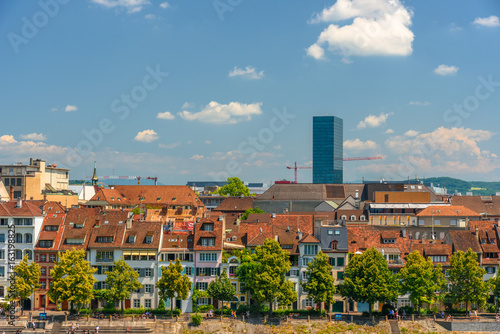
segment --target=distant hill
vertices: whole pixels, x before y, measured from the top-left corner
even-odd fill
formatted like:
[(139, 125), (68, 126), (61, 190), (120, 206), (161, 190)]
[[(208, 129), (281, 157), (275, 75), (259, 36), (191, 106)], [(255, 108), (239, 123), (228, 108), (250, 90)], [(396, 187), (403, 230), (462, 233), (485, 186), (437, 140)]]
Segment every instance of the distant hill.
[(466, 195), (467, 192), (471, 192), (475, 195), (485, 196), (490, 195), (494, 195), (498, 192), (500, 192), (500, 182), (471, 181), (466, 181), (458, 179), (447, 177), (433, 177), (431, 178), (426, 178), (425, 181), (426, 184), (433, 183), (434, 186), (445, 187), (447, 190), (448, 194), (453, 194), (456, 192)]

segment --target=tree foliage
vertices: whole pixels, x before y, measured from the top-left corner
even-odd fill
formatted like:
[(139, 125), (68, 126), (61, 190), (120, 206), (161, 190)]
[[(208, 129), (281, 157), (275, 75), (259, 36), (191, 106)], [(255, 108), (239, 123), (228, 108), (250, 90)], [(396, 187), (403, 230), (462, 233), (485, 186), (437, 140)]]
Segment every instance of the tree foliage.
[(86, 252), (82, 249), (79, 250), (74, 249), (58, 254), (58, 260), (55, 264), (51, 272), (52, 284), (48, 292), (48, 296), (52, 302), (57, 302), (68, 301), (73, 303), (70, 305), (76, 304), (78, 309), (83, 305), (88, 304), (93, 298), (93, 287), (96, 281), (93, 275), (97, 269), (91, 267), (88, 261), (85, 260)]
[(496, 312), (498, 312), (499, 305), (500, 299), (500, 276), (498, 276), (490, 278), (488, 282), (491, 290), (492, 295), (496, 298), (495, 299), (496, 303), (495, 304)]
[(224, 270), (222, 274), (216, 277), (216, 279), (209, 284), (207, 291), (210, 297), (219, 300), (223, 302), (226, 301), (231, 301), (234, 297), (236, 293), (235, 289), (227, 275), (226, 270)]
[(320, 303), (333, 304), (335, 301), (334, 296), (336, 292), (335, 283), (332, 273), (333, 268), (329, 263), (329, 257), (321, 251), (313, 261), (309, 262), (306, 271), (308, 278), (306, 282), (302, 283), (302, 286), (305, 292), (308, 293), (308, 298), (313, 299), (315, 303)]
[(107, 301), (112, 302), (121, 301), (121, 306), (122, 314), (124, 311), (124, 301), (130, 298), (131, 293), (136, 290), (141, 288), (142, 286), (138, 280), (139, 274), (134, 270), (121, 258), (114, 261), (113, 266), (114, 266), (113, 270), (107, 272), (107, 277), (105, 281), (109, 288), (105, 296)]
[(241, 195), (246, 196), (250, 196), (250, 192), (247, 186), (245, 186), (241, 180), (237, 177), (229, 177), (227, 180), (228, 184), (225, 185), (218, 189), (215, 193), (224, 196), (239, 196)]
[(346, 267), (344, 275), (344, 283), (341, 287), (341, 292), (342, 296), (350, 298), (358, 302), (365, 302), (369, 304), (369, 312), (371, 317), (372, 306), (376, 302), (390, 302), (397, 299), (399, 288), (395, 275), (389, 270), (386, 259), (373, 247), (359, 255), (357, 254), (353, 255), (349, 263)]
[(7, 289), (9, 298), (14, 299), (19, 298), (21, 301), (21, 305), (23, 305), (23, 301), (31, 296), (35, 290), (39, 288), (40, 284), (39, 283), (41, 273), (39, 265), (35, 262), (29, 263), (28, 255), (26, 254), (22, 261), (18, 265), (14, 267), (14, 279), (15, 285), (10, 285)]
[(162, 267), (162, 273), (161, 277), (156, 284), (156, 286), (159, 290), (159, 294), (160, 298), (165, 300), (170, 298), (171, 304), (171, 310), (173, 316), (173, 299), (175, 298), (183, 300), (188, 299), (189, 291), (191, 287), (191, 281), (188, 275), (182, 275), (183, 268), (179, 259), (174, 262), (170, 261), (169, 266), (167, 267)]
[(435, 292), (442, 290), (446, 287), (446, 282), (441, 264), (434, 266), (433, 262), (429, 259), (427, 260), (416, 250), (408, 255), (406, 258), (406, 264), (401, 270), (399, 274), (401, 289), (401, 294), (409, 293), (412, 303), (418, 305), (420, 313), (420, 310), (422, 302), (433, 304), (438, 296)]
[(252, 209), (248, 209), (242, 214), (241, 219), (242, 220), (246, 220), (248, 218), (249, 214), (254, 213), (265, 213), (264, 211), (258, 208), (258, 206), (256, 206), (256, 207)]
[(298, 299), (292, 283), (286, 277), (286, 273), (290, 270), (291, 266), (289, 259), (289, 253), (283, 250), (278, 242), (273, 239), (267, 239), (262, 246), (257, 246), (253, 255), (247, 250), (242, 253), (240, 258), (241, 264), (237, 270), (237, 274), (239, 281), (245, 283), (245, 289), (250, 292), (255, 300), (260, 303), (270, 303), (270, 314), (272, 311), (272, 303), (276, 300), (283, 305), (287, 305), (292, 303)]
[(451, 286), (449, 292), (450, 299), (454, 302), (465, 302), (467, 311), (469, 302), (476, 302), (480, 308), (488, 299), (490, 290), (489, 283), (484, 281), (483, 277), (486, 273), (485, 269), (484, 269), (479, 266), (477, 254), (469, 248), (467, 252), (458, 251), (452, 255), (450, 261), (451, 267), (449, 279)]

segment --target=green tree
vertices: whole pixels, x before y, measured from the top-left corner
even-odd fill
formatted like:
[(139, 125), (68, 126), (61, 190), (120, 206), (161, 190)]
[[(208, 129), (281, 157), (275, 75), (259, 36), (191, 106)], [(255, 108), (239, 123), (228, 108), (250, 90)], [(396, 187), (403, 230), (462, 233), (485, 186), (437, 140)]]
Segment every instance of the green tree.
[(246, 196), (250, 196), (250, 192), (247, 186), (245, 186), (241, 180), (237, 177), (229, 177), (227, 180), (228, 184), (225, 185), (218, 189), (215, 193), (224, 196), (239, 196), (241, 195)]
[(483, 277), (486, 273), (485, 269), (479, 267), (478, 258), (477, 254), (469, 248), (467, 252), (458, 251), (451, 256), (450, 263), (451, 267), (449, 279), (450, 283), (449, 297), (454, 302), (465, 302), (467, 311), (469, 302), (476, 302), (480, 308), (485, 304), (489, 296), (490, 288), (488, 282), (483, 281)]
[(191, 289), (191, 281), (186, 274), (182, 275), (183, 268), (179, 259), (174, 262), (170, 261), (169, 267), (162, 267), (162, 276), (156, 284), (156, 286), (159, 290), (159, 295), (161, 299), (170, 299), (171, 304), (172, 318), (173, 316), (173, 299), (176, 298), (184, 300), (188, 298), (190, 287)]
[(283, 250), (278, 242), (273, 239), (267, 239), (262, 246), (257, 246), (253, 255), (247, 250), (241, 253), (240, 261), (241, 263), (237, 270), (237, 274), (239, 281), (245, 283), (245, 290), (250, 291), (254, 299), (260, 303), (269, 303), (269, 311), (272, 315), (272, 303), (276, 300), (283, 305), (287, 305), (292, 303), (298, 299), (292, 283), (286, 278), (286, 273), (290, 270), (291, 266), (289, 259), (289, 253)]
[(496, 312), (498, 313), (500, 298), (500, 276), (498, 276), (490, 278), (488, 282), (490, 286), (492, 295), (495, 297), (495, 304)]
[(249, 214), (254, 213), (265, 213), (264, 211), (258, 208), (258, 206), (254, 207), (256, 208), (251, 209), (247, 209), (243, 215), (242, 213), (241, 220), (247, 220)]
[(417, 250), (408, 255), (406, 258), (406, 264), (401, 270), (399, 274), (401, 289), (401, 294), (410, 293), (410, 300), (416, 305), (418, 306), (419, 315), (422, 302), (433, 304), (437, 297), (438, 297), (435, 292), (443, 290), (446, 286), (446, 282), (441, 264), (434, 265), (430, 259), (426, 260)]
[[(217, 276), (215, 280), (210, 283), (208, 287), (207, 292), (210, 296), (210, 297), (218, 300), (222, 302), (221, 310), (223, 307), (224, 301), (229, 301), (233, 299), (236, 293), (235, 289), (227, 275), (225, 268), (221, 275)], [(222, 311), (221, 316), (222, 318)]]
[(388, 268), (387, 261), (373, 246), (362, 254), (354, 254), (346, 267), (344, 275), (344, 282), (341, 287), (341, 295), (358, 302), (365, 302), (369, 304), (369, 314), (371, 318), (372, 307), (375, 302), (390, 302), (397, 299), (399, 288), (396, 278)]
[(142, 286), (138, 280), (139, 274), (134, 270), (121, 258), (114, 261), (113, 266), (114, 266), (113, 270), (107, 272), (107, 277), (105, 281), (109, 288), (106, 294), (106, 299), (111, 302), (121, 301), (121, 305), (122, 315), (124, 312), (124, 301), (130, 298), (131, 293), (136, 290), (142, 288)]
[[(34, 292), (40, 286), (39, 282), (41, 273), (40, 268), (38, 264), (34, 262), (29, 263), (28, 255), (26, 254), (22, 261), (14, 268), (14, 277), (13, 277), (15, 284), (11, 285), (7, 288), (8, 294), (10, 299), (14, 299), (19, 298), (22, 306), (24, 301), (24, 300), (30, 297)], [(21, 314), (23, 314), (23, 309), (21, 309)]]
[(301, 284), (305, 292), (308, 293), (308, 298), (313, 299), (315, 303), (320, 303), (322, 309), (322, 303), (330, 304), (334, 304), (334, 297), (336, 290), (332, 273), (333, 268), (329, 263), (329, 257), (321, 251), (313, 261), (309, 262), (306, 270), (306, 274), (308, 278), (307, 281)]
[(53, 303), (65, 301), (71, 302), (71, 309), (76, 304), (79, 311), (81, 306), (89, 303), (93, 298), (93, 287), (96, 281), (93, 275), (97, 270), (96, 268), (91, 268), (89, 262), (85, 260), (86, 254), (85, 250), (81, 249), (79, 250), (74, 249), (58, 254), (58, 260), (51, 271), (52, 285), (48, 292), (48, 296)]

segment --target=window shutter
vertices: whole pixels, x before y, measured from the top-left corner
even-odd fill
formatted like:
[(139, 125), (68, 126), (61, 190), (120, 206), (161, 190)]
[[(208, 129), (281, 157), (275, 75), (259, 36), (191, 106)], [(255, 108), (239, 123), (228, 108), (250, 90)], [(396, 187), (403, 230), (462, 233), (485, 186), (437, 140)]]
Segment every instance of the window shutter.
[(199, 276), (199, 272), (200, 268), (196, 268), (196, 276)]
[(140, 277), (145, 277), (145, 268), (141, 268), (140, 271)]
[(221, 271), (220, 269), (222, 268), (218, 267), (217, 270), (217, 275), (220, 275)]
[(102, 282), (99, 281), (97, 284), (98, 290), (102, 289)]

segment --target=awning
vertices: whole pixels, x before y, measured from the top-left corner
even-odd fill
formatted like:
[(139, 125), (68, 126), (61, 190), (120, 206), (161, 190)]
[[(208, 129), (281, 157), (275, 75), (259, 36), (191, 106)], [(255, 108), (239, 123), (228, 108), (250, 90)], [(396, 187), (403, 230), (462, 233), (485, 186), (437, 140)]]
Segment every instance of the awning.
[(392, 248), (376, 248), (376, 250), (384, 254), (401, 254), (401, 250), (400, 252), (399, 248), (394, 248), (394, 247)]

